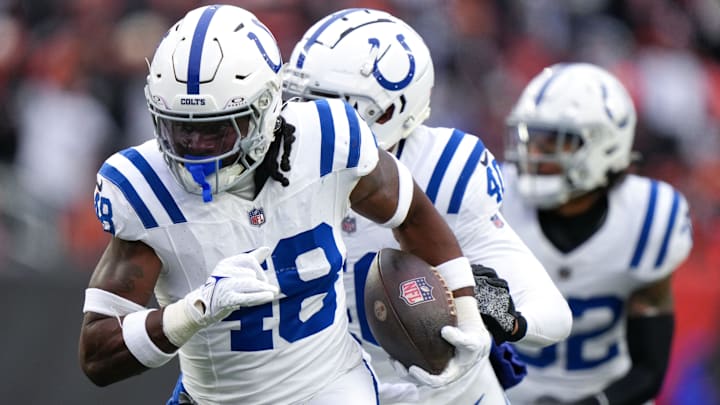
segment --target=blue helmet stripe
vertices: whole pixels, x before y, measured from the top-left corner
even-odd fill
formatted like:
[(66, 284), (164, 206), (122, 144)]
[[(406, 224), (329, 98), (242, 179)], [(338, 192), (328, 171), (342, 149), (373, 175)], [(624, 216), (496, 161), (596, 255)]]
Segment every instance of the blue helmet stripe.
[(666, 257), (668, 247), (670, 238), (675, 222), (679, 206), (680, 198), (679, 192), (676, 190), (674, 190), (673, 198), (670, 215), (667, 227), (665, 231), (661, 247), (658, 255), (655, 262), (655, 268), (659, 268), (663, 264)]
[(348, 103), (344, 103), (346, 113), (349, 125), (349, 150), (348, 159), (346, 167), (349, 168), (353, 168), (358, 166), (361, 147), (360, 127), (358, 117), (354, 109)]
[(564, 70), (564, 66), (559, 66), (554, 68), (553, 68), (551, 76), (547, 80), (542, 86), (539, 92), (536, 97), (535, 101), (535, 105), (538, 106), (542, 101), (546, 92), (550, 85), (559, 75), (562, 70)]
[(328, 102), (324, 99), (320, 99), (315, 101), (318, 112), (321, 129), (321, 152), (320, 173), (321, 177), (331, 172), (333, 166), (335, 139), (335, 132), (333, 118)]
[(653, 222), (657, 199), (658, 189), (658, 183), (656, 180), (652, 180), (650, 186), (650, 192), (647, 209), (641, 233), (636, 246), (630, 265), (631, 268), (635, 268), (639, 265), (646, 248), (651, 226)]
[(433, 203), (435, 203), (439, 188), (442, 180), (451, 160), (461, 141), (464, 134), (462, 131), (455, 129), (444, 149), (430, 179), (426, 192), (427, 195)]
[(206, 8), (200, 17), (193, 35), (190, 52), (188, 66), (187, 94), (199, 94), (200, 74), (201, 58), (206, 34), (211, 20), (220, 5), (214, 5)]
[(139, 217), (146, 229), (154, 228), (159, 225), (130, 182), (127, 178), (114, 167), (106, 163), (104, 163), (98, 172), (119, 188), (133, 208)]
[(141, 154), (132, 148), (129, 148), (118, 152), (125, 157), (140, 171), (167, 212), (173, 223), (177, 224), (187, 222), (182, 212), (167, 188), (154, 170)]
[(476, 168), (485, 149), (483, 142), (478, 138), (476, 143), (467, 160), (452, 194), (448, 210), (448, 214), (455, 214), (459, 212), (462, 200), (466, 191), (470, 179)]
[[(313, 44), (315, 44), (318, 38), (324, 30), (334, 22), (344, 17), (348, 14), (359, 11), (364, 9), (355, 8), (353, 9), (348, 9), (333, 15), (324, 22), (308, 39), (303, 47), (303, 52), (306, 53)], [(300, 55), (296, 64), (296, 68), (302, 68), (304, 60), (304, 55)]]

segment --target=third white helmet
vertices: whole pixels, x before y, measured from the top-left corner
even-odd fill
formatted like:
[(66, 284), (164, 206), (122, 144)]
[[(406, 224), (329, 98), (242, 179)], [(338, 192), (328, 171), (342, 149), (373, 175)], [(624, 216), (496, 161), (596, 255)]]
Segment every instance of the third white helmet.
[[(506, 161), (517, 163), (519, 172), (519, 191), (525, 199), (542, 208), (552, 208), (560, 205), (572, 198), (609, 184), (610, 176), (624, 171), (630, 165), (636, 120), (636, 112), (631, 98), (623, 86), (612, 74), (597, 66), (583, 63), (560, 64), (547, 68), (528, 84), (507, 119), (508, 130), (505, 153)], [(545, 170), (546, 166), (557, 169)]]

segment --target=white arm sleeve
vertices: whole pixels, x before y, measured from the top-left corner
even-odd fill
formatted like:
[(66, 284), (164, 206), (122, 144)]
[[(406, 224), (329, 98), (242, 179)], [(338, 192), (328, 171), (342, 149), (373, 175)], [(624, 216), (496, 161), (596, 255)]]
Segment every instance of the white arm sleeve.
[(488, 218), (475, 217), (470, 211), (464, 210), (458, 219), (455, 232), (466, 256), (474, 264), (480, 264), (494, 269), (500, 277), (507, 281), (516, 310), (520, 311), (527, 321), (527, 332), (524, 338), (518, 341), (532, 347), (543, 347), (565, 339), (569, 335), (572, 324), (572, 314), (566, 301), (549, 276), (543, 266), (505, 220), (499, 212)]

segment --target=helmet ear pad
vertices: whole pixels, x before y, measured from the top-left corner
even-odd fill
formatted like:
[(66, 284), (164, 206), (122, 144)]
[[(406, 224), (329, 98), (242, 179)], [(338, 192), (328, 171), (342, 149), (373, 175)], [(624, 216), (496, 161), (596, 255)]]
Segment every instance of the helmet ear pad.
[[(590, 64), (578, 63), (558, 65), (547, 68), (528, 84), (506, 120), (508, 127), (506, 139), (506, 160), (517, 163), (522, 175), (534, 176), (538, 174), (526, 170), (537, 165), (538, 159), (557, 162), (562, 168), (568, 199), (596, 189), (609, 186), (613, 177), (626, 171), (631, 162), (636, 120), (636, 112), (631, 98), (619, 80), (605, 70)], [(569, 154), (559, 150), (538, 156), (528, 152), (528, 146), (532, 141), (533, 127), (562, 134), (567, 133), (577, 134), (581, 140), (581, 146)], [(527, 199), (535, 201), (544, 199), (536, 195), (524, 194)]]
[(286, 95), (309, 99), (331, 95), (346, 100), (372, 128), (379, 145), (386, 150), (408, 135), (429, 117), (431, 90), (434, 84), (434, 70), (429, 50), (420, 35), (401, 20), (383, 11), (366, 9), (349, 9), (339, 11), (319, 21), (308, 30), (294, 49), (287, 65), (283, 85)]
[[(275, 124), (280, 113), (281, 99), (281, 79), (279, 73), (282, 62), (277, 44), (271, 33), (252, 13), (236, 6), (216, 5), (197, 8), (189, 12), (169, 30), (158, 46), (151, 62), (145, 90), (146, 99), (156, 125), (155, 135), (167, 162), (179, 183), (188, 191), (200, 194), (205, 186), (195, 178), (205, 176), (213, 193), (227, 190), (247, 177), (262, 160), (273, 140)], [(237, 140), (231, 149), (220, 154), (202, 154), (198, 156), (187, 156), (174, 150), (159, 124), (168, 121), (190, 126), (217, 123), (232, 123), (237, 133)], [(215, 169), (210, 175), (203, 169), (201, 174), (190, 174), (185, 166), (213, 163)], [(249, 119), (248, 130), (241, 130), (237, 125), (239, 119)], [(237, 157), (230, 162), (229, 156)]]

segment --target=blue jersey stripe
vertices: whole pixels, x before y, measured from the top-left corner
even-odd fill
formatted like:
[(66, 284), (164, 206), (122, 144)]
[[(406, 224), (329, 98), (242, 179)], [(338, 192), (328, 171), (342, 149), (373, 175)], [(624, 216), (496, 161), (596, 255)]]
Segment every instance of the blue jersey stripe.
[(459, 212), (462, 200), (466, 191), (468, 183), (476, 168), (485, 149), (483, 142), (478, 138), (476, 143), (467, 160), (452, 194), (448, 210), (448, 214), (455, 214)]
[(373, 253), (367, 253), (353, 265), (353, 274), (354, 284), (356, 289), (355, 293), (355, 297), (358, 319), (358, 323), (360, 327), (362, 338), (378, 346), (379, 344), (374, 337), (367, 321), (367, 314), (364, 308), (364, 298), (365, 286), (368, 274), (368, 272), (376, 255)]
[(205, 9), (199, 19), (192, 39), (189, 58), (188, 67), (187, 94), (199, 94), (200, 74), (201, 60), (204, 44), (205, 37), (212, 17), (220, 6), (214, 5)]
[(378, 405), (380, 404), (379, 390), (378, 381), (373, 370), (370, 366), (365, 359), (362, 360), (368, 372), (371, 376), (373, 381), (373, 386), (375, 394), (375, 401), (374, 403)]
[(333, 165), (335, 142), (335, 135), (334, 124), (332, 114), (327, 100), (320, 99), (315, 101), (316, 107), (318, 111), (319, 119), (321, 130), (321, 150), (320, 173), (321, 177), (331, 172)]
[(663, 264), (666, 257), (668, 247), (670, 238), (674, 225), (676, 218), (680, 200), (680, 194), (676, 189), (674, 192), (672, 205), (667, 227), (665, 231), (661, 247), (655, 262), (655, 268), (659, 267)]
[(464, 134), (462, 131), (455, 129), (444, 149), (433, 172), (427, 188), (426, 193), (429, 198), (434, 204), (437, 197), (437, 194), (442, 180), (446, 172), (450, 162), (461, 141)]
[(652, 180), (650, 186), (650, 192), (647, 209), (641, 233), (634, 252), (630, 265), (631, 268), (636, 268), (639, 264), (645, 251), (651, 227), (654, 217), (657, 199), (658, 187), (658, 183), (656, 180)]
[(168, 189), (165, 186), (162, 181), (154, 170), (141, 154), (132, 148), (129, 148), (118, 152), (124, 156), (140, 171), (167, 212), (173, 223), (177, 224), (187, 222), (181, 210), (174, 200)]
[(345, 104), (345, 109), (348, 120), (350, 133), (348, 160), (346, 167), (349, 168), (353, 168), (358, 166), (361, 148), (360, 127), (358, 117), (353, 107), (346, 103)]
[(159, 225), (132, 185), (123, 174), (119, 172), (116, 168), (106, 163), (104, 163), (98, 172), (106, 178), (120, 189), (139, 217), (146, 229), (154, 228)]

